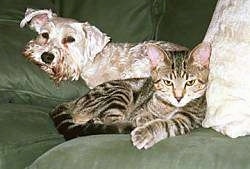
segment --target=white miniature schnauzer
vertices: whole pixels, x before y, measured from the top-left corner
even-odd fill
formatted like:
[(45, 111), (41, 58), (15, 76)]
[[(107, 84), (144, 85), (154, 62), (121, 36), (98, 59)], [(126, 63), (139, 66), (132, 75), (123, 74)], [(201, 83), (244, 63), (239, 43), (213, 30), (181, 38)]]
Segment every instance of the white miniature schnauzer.
[(154, 58), (149, 58), (147, 45), (158, 45), (167, 52), (170, 51), (177, 51), (188, 50), (187, 48), (173, 43), (156, 41), (148, 41), (136, 44), (128, 43), (112, 43), (107, 35), (95, 27), (86, 22), (84, 24), (73, 19), (58, 17), (50, 10), (41, 10), (27, 9), (24, 18), (20, 24), (21, 29), (27, 24), (38, 33), (37, 38), (28, 42), (23, 52), (23, 55), (36, 64), (53, 78), (56, 83), (59, 83), (60, 81), (69, 79), (76, 80), (80, 77), (86, 81), (87, 85), (91, 88), (106, 81), (117, 79), (148, 77), (150, 74), (150, 68), (154, 62)]

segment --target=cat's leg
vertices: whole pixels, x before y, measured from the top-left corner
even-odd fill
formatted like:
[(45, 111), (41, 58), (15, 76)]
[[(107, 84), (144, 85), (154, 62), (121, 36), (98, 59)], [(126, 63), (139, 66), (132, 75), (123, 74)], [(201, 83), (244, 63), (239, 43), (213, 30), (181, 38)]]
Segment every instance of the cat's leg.
[(50, 113), (50, 117), (51, 117), (56, 127), (60, 133), (62, 133), (66, 130), (67, 130), (70, 125), (73, 124), (73, 120), (71, 115), (70, 113), (73, 106), (74, 105), (73, 102), (66, 102), (68, 103), (63, 103), (54, 108)]
[(142, 113), (140, 114), (139, 114), (135, 117), (133, 118), (132, 122), (134, 126), (138, 127), (142, 126), (151, 121), (154, 119), (153, 115), (152, 115), (148, 113), (144, 113), (144, 114)]
[(167, 120), (163, 119), (156, 119), (149, 122), (142, 126), (135, 128), (131, 133), (131, 139), (133, 143), (133, 145), (137, 147), (139, 149), (143, 149), (141, 148), (147, 149), (151, 147), (158, 142), (164, 139), (164, 138), (171, 137), (178, 135), (183, 135), (189, 133), (192, 129), (197, 127), (200, 126), (201, 122), (197, 117), (191, 115), (187, 116), (184, 116), (183, 113), (178, 114), (178, 113), (172, 118)]
[[(81, 111), (74, 109), (74, 111), (71, 116), (72, 116), (74, 123), (79, 124), (84, 124), (90, 121), (91, 120), (95, 121), (97, 123), (113, 123), (120, 122), (124, 120), (125, 120), (125, 111), (121, 111), (120, 109), (115, 109), (115, 108), (113, 109), (108, 109), (104, 111), (92, 110), (92, 111), (87, 109), (84, 111), (83, 111), (84, 109)], [(97, 113), (94, 112), (96, 111)]]
[(133, 124), (130, 120), (127, 119), (126, 114), (127, 116), (127, 111), (123, 111), (119, 109), (111, 109), (104, 112), (99, 116), (101, 120), (106, 131), (106, 133), (121, 134), (128, 134), (135, 128)]
[(126, 114), (125, 111), (122, 111), (118, 109), (109, 109), (105, 111), (100, 113), (98, 116), (98, 119), (104, 123), (108, 124), (120, 122), (124, 121), (126, 117), (125, 114)]
[(56, 108), (51, 111), (50, 115), (59, 133), (63, 135), (66, 140), (68, 140), (79, 136), (79, 132), (81, 132), (81, 130), (83, 122), (81, 119), (86, 119), (86, 120), (85, 124), (88, 121), (87, 118), (80, 118), (80, 116), (73, 114), (74, 111), (72, 110), (75, 110), (75, 102), (68, 102), (57, 106)]
[(131, 132), (134, 128), (134, 127), (131, 122), (125, 121), (117, 122), (113, 123), (109, 123), (97, 122), (93, 119), (82, 125), (81, 126), (81, 131), (79, 135), (80, 136), (94, 135), (99, 134), (127, 134), (131, 133)]
[(146, 149), (152, 147), (154, 144), (167, 137), (168, 135), (165, 128), (165, 121), (160, 119), (156, 119), (143, 125), (143, 126), (136, 127), (131, 133), (131, 139), (133, 143), (133, 145), (139, 149), (143, 149), (142, 148)]
[(88, 121), (81, 125), (81, 131), (79, 135), (80, 136), (92, 135), (99, 134), (127, 134), (131, 132), (134, 128), (131, 122), (129, 122), (126, 118), (126, 114), (124, 111), (117, 109), (107, 109), (107, 110), (99, 112), (98, 113), (97, 115), (92, 118)]

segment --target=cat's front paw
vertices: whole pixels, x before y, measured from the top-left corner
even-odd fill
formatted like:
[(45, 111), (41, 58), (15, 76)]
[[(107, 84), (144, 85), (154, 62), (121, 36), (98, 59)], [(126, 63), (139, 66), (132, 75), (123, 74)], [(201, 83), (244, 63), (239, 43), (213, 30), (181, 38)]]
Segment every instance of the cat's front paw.
[(138, 127), (134, 129), (131, 133), (131, 139), (134, 146), (139, 149), (147, 149), (151, 147), (156, 143), (154, 137), (155, 136), (151, 133), (149, 132), (151, 131), (146, 128), (148, 127), (143, 126), (142, 127)]

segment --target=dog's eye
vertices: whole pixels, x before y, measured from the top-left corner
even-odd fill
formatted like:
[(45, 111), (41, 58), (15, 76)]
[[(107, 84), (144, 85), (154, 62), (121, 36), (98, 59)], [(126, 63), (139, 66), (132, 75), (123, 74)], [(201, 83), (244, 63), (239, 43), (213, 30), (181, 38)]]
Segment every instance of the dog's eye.
[(49, 39), (49, 34), (46, 32), (41, 34), (43, 38), (48, 39)]
[(71, 36), (67, 36), (67, 37), (63, 39), (63, 43), (71, 43), (75, 41), (75, 38)]

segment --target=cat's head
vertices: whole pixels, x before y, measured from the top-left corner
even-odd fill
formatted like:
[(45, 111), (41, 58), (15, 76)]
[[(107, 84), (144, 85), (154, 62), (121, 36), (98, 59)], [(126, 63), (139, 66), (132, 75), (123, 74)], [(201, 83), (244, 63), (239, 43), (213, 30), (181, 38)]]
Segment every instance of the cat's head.
[(211, 52), (211, 48), (210, 44), (206, 43), (201, 43), (194, 48), (190, 51), (186, 51), (170, 52), (165, 51), (158, 46), (152, 44), (148, 45), (147, 50), (148, 57), (150, 58), (152, 65), (152, 76), (154, 83), (156, 94), (166, 101), (177, 107), (182, 107), (191, 101), (204, 95), (207, 85), (209, 70), (209, 60)]

